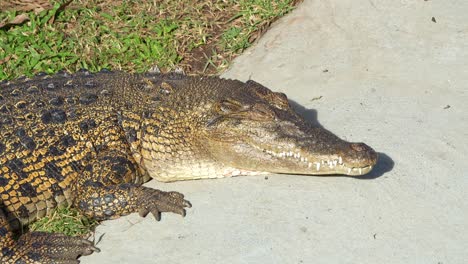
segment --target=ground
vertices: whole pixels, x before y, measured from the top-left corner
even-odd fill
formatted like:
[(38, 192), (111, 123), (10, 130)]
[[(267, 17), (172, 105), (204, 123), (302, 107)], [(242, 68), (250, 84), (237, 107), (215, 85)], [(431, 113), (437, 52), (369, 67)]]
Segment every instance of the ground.
[(370, 175), (360, 179), (345, 177), (314, 177), (279, 175), (182, 182), (170, 184), (150, 182), (148, 186), (181, 191), (194, 204), (184, 219), (176, 215), (165, 215), (159, 224), (151, 218), (142, 219), (135, 215), (101, 223), (96, 234), (102, 252), (82, 259), (82, 263), (366, 263), (464, 263), (468, 258), (468, 223), (468, 181), (466, 159), (468, 155), (468, 60), (467, 1), (434, 1), (306, 0), (294, 12), (278, 21), (257, 44), (236, 60), (225, 76), (245, 80), (251, 78), (275, 90), (285, 92), (309, 119), (352, 141), (364, 141), (381, 153), (380, 163)]
[[(185, 0), (124, 1), (118, 0), (1, 0), (0, 8), (0, 79), (12, 79), (22, 75), (32, 75), (42, 71), (51, 74), (61, 70), (76, 71), (83, 68), (93, 71), (98, 71), (104, 68), (132, 72), (144, 72), (156, 65), (165, 71), (179, 67), (190, 73), (214, 74), (223, 70), (229, 65), (230, 61), (248, 47), (265, 32), (273, 21), (291, 11), (302, 0), (201, 0), (197, 1)], [(16, 12), (29, 10), (32, 12)]]

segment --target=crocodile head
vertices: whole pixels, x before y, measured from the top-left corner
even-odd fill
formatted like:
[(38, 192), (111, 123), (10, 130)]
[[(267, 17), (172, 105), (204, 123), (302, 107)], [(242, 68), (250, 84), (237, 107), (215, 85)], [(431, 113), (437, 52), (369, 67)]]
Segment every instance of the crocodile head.
[[(191, 109), (188, 111), (180, 110), (176, 115), (185, 117), (184, 128), (185, 133), (181, 149), (166, 151), (179, 154), (170, 154), (162, 163), (160, 158), (149, 166), (151, 175), (161, 181), (169, 181), (189, 179), (221, 177), (256, 174), (266, 172), (288, 174), (313, 175), (334, 175), (338, 174), (356, 176), (363, 175), (370, 171), (377, 161), (377, 153), (370, 147), (363, 143), (352, 143), (343, 140), (321, 127), (315, 127), (308, 123), (291, 108), (286, 95), (274, 92), (253, 81), (241, 82), (222, 79), (227, 85), (209, 85), (205, 90), (210, 92), (186, 91), (179, 97), (175, 91), (170, 108)], [(190, 101), (181, 101), (188, 94), (193, 94)], [(177, 87), (176, 82), (170, 86)], [(197, 96), (200, 92), (204, 96)]]

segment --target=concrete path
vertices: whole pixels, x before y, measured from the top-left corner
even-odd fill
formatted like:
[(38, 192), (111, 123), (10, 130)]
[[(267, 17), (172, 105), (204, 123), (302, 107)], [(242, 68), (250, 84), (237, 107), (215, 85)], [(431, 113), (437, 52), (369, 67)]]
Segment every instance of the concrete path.
[(103, 223), (96, 231), (104, 235), (98, 245), (103, 252), (82, 258), (82, 263), (309, 263), (389, 263), (460, 264), (468, 262), (468, 0), (418, 0), (385, 1), (367, 0), (306, 0), (296, 11), (277, 22), (258, 44), (236, 60), (225, 76), (245, 80), (251, 78), (275, 90), (286, 93), (308, 119), (321, 125), (348, 140), (366, 142), (381, 153), (381, 160), (375, 171), (362, 179), (342, 177), (313, 177), (278, 175), (184, 182), (169, 184), (150, 182), (148, 186), (183, 192), (194, 205), (185, 219), (166, 213), (158, 224), (150, 217), (143, 219), (135, 215)]

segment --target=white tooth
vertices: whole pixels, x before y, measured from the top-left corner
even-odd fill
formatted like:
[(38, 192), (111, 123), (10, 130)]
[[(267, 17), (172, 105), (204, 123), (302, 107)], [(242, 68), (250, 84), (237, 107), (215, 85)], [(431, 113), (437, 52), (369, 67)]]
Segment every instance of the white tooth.
[(292, 151), (289, 151), (288, 155), (289, 157), (293, 156), (293, 155)]
[(340, 164), (344, 163), (342, 161), (342, 157), (340, 155), (338, 162)]
[(308, 168), (311, 168), (312, 164), (312, 163), (309, 162), (308, 164)]
[(346, 173), (350, 174), (351, 172), (351, 168), (348, 168), (348, 172)]
[(362, 172), (362, 168), (359, 168), (359, 173), (361, 176)]
[(329, 168), (333, 168), (333, 164), (330, 160), (329, 164)]
[[(319, 171), (320, 169), (320, 164), (318, 161), (316, 164), (316, 170)], [(310, 163), (309, 162), (309, 164), (310, 164)]]
[(301, 157), (300, 153), (298, 153), (296, 154), (298, 158)]
[(333, 166), (336, 166), (337, 164), (337, 160), (334, 160), (333, 162)]

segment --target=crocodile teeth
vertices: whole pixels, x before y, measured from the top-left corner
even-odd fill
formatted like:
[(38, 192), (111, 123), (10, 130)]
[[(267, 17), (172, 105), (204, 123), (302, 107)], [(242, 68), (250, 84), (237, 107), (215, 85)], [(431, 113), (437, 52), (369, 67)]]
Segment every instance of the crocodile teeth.
[(320, 169), (320, 164), (318, 161), (316, 164), (316, 170), (319, 171)]
[(341, 164), (343, 163), (341, 155), (338, 160), (338, 163)]

